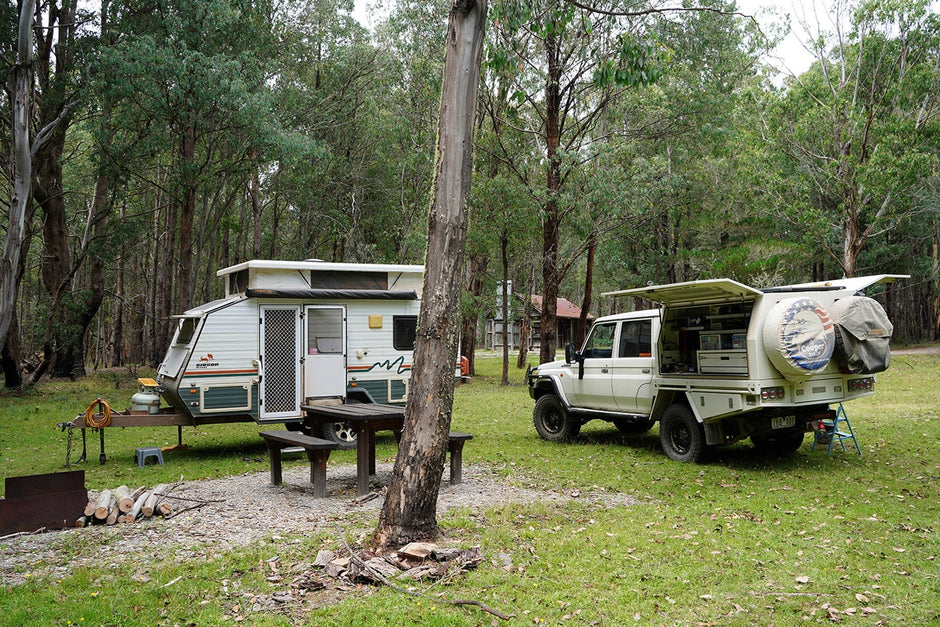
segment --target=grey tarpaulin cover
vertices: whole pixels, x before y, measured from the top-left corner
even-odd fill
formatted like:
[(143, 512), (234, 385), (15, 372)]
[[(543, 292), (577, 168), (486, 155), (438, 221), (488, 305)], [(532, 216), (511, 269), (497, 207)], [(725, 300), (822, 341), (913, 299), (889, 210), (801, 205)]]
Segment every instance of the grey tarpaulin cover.
[(836, 358), (842, 367), (850, 372), (864, 374), (882, 372), (888, 368), (890, 361), (889, 340), (893, 333), (893, 327), (880, 303), (870, 298), (861, 296), (853, 296), (836, 301), (829, 309), (837, 328), (837, 340)]

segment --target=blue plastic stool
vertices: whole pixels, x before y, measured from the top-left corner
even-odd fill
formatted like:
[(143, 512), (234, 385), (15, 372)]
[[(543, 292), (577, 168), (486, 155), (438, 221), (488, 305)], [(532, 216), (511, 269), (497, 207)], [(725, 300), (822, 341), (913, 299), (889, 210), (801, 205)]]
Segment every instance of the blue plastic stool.
[(147, 458), (152, 457), (156, 458), (158, 464), (163, 465), (164, 462), (161, 447), (142, 447), (136, 449), (136, 462), (139, 467), (144, 467)]

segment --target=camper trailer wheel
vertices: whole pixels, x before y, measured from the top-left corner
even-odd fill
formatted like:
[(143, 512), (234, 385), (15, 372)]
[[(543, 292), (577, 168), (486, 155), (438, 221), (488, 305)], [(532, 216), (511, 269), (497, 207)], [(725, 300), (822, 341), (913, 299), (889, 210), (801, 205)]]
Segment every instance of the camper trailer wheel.
[(323, 425), (323, 437), (337, 443), (341, 449), (349, 449), (356, 448), (357, 444), (357, 435), (348, 422), (335, 422), (333, 423), (327, 423)]
[(291, 423), (285, 423), (286, 430), (293, 432), (299, 432), (305, 435), (309, 436), (313, 435), (311, 431), (310, 425), (305, 422), (293, 422)]

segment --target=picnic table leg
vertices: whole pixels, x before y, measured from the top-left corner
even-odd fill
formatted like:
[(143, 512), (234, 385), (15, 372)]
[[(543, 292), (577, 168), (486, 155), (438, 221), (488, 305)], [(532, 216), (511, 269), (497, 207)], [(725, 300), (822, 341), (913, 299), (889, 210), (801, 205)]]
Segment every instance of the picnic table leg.
[(464, 441), (457, 440), (449, 442), (450, 456), (450, 485), (456, 485), (462, 483), (462, 449), (464, 445)]
[(280, 485), (282, 481), (281, 448), (270, 442), (268, 442), (269, 453), (270, 457), (270, 472), (272, 485)]
[(369, 443), (370, 447), (369, 454), (369, 475), (376, 475), (376, 456), (375, 452), (376, 442), (375, 431), (371, 429), (368, 429), (369, 433)]
[(308, 450), (306, 452), (310, 465), (310, 482), (314, 485), (314, 498), (322, 498), (326, 496), (326, 470), (327, 462), (330, 452), (329, 450)]
[(370, 470), (374, 470), (374, 437), (370, 429), (366, 428), (360, 430), (357, 435), (357, 495), (361, 496), (369, 492), (369, 480)]

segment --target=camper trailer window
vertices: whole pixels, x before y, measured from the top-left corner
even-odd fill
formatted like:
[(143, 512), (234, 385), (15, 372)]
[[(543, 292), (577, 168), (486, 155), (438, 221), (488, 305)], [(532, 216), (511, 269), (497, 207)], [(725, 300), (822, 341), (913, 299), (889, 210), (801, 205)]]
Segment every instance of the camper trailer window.
[(187, 344), (192, 340), (198, 322), (198, 318), (183, 318), (179, 320), (177, 334), (175, 343), (180, 344)]
[(413, 350), (415, 345), (417, 321), (417, 316), (393, 316), (393, 345), (395, 350), (406, 351)]

